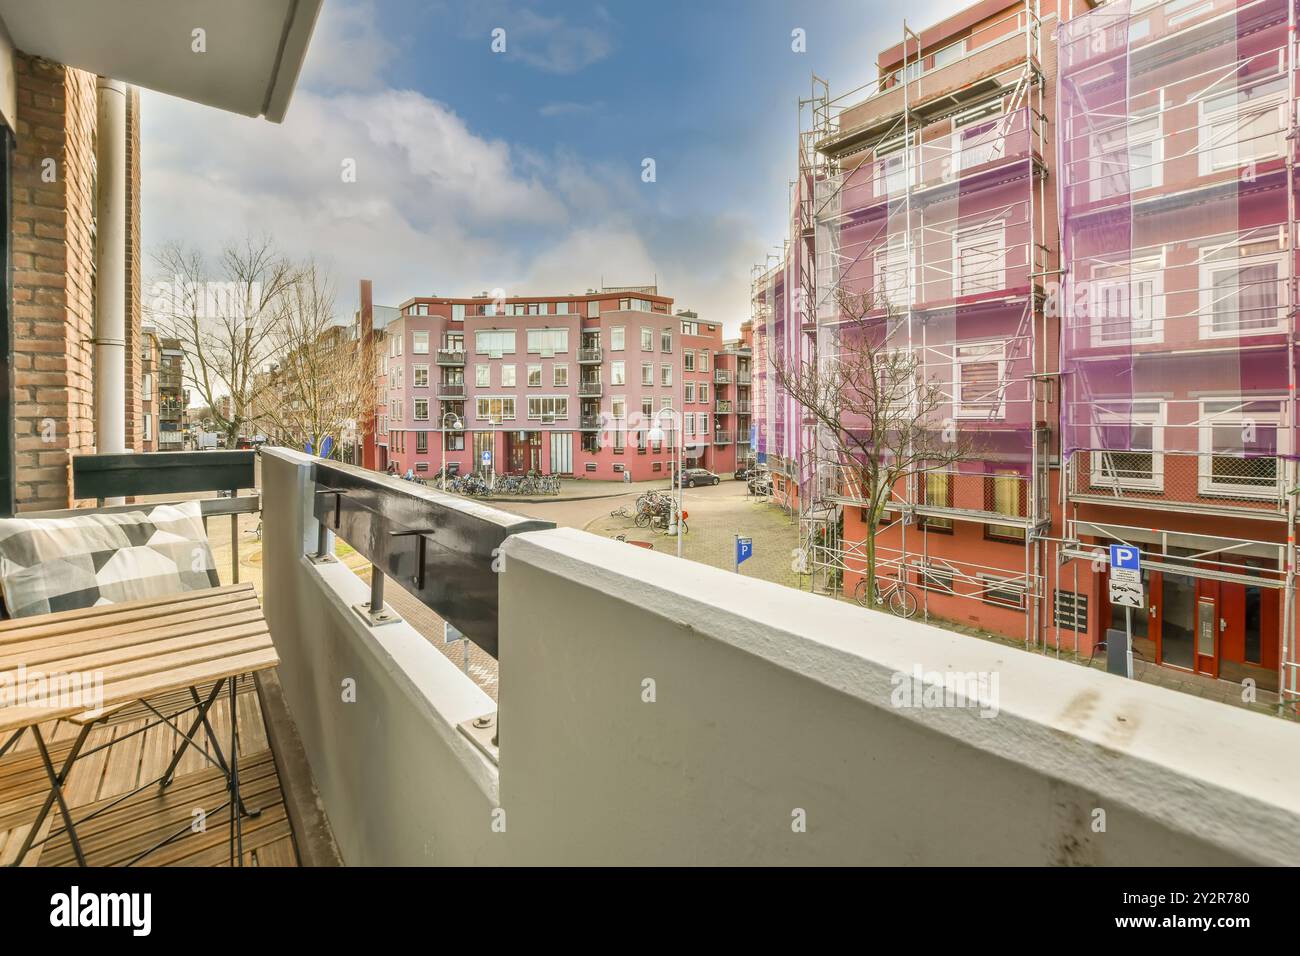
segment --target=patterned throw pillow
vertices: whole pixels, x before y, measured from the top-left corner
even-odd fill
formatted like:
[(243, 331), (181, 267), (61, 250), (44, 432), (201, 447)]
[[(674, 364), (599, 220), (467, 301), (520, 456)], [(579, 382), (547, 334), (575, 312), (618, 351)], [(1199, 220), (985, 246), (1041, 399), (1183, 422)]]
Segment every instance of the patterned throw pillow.
[(0, 589), (10, 617), (20, 617), (161, 596), (220, 585), (214, 559), (203, 528), (200, 502), (192, 501), (177, 505), (146, 506), (137, 511), (50, 519), (0, 518)]

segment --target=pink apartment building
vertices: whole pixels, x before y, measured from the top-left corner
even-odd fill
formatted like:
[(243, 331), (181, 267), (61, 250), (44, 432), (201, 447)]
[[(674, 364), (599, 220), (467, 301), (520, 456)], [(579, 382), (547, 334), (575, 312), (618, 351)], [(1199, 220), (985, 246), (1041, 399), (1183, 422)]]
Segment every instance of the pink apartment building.
[[(684, 348), (690, 347), (691, 367), (713, 368), (712, 352), (721, 347), (721, 326), (673, 315), (671, 300), (650, 287), (604, 289), (580, 295), (449, 298), (416, 296), (399, 306), (399, 316), (375, 334), (381, 354), (375, 421), (376, 467), (435, 476), (446, 461), (463, 474), (477, 470), (511, 473), (533, 471), (608, 480), (665, 478), (672, 470), (673, 421), (684, 412)], [(688, 445), (699, 427), (713, 433), (709, 389), (705, 403), (691, 402)], [(656, 420), (663, 423), (663, 439), (651, 440)], [(691, 373), (693, 384), (712, 372)]]

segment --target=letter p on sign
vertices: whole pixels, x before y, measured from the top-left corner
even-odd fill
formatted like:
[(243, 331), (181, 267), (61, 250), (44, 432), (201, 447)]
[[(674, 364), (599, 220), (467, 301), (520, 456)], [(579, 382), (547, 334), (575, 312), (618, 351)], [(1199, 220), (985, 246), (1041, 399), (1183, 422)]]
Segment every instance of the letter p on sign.
[(1111, 567), (1117, 569), (1140, 570), (1140, 552), (1138, 548), (1132, 546), (1111, 544), (1110, 549), (1110, 561)]

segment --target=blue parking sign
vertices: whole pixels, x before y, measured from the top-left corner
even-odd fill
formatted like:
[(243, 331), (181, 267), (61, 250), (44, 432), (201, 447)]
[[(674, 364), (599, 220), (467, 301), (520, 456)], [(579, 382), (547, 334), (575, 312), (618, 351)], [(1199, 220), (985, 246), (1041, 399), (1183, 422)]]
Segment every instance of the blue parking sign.
[(753, 545), (752, 538), (736, 536), (736, 564), (737, 566), (753, 556)]
[(1140, 570), (1140, 551), (1137, 547), (1129, 545), (1111, 544), (1110, 549), (1110, 564), (1113, 569), (1131, 570), (1136, 571)]

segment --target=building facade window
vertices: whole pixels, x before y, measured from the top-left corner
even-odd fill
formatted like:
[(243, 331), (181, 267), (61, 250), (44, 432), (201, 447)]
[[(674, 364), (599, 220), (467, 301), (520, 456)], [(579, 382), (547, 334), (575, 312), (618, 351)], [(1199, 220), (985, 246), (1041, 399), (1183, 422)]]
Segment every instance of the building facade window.
[(480, 330), (475, 332), (475, 349), (477, 354), (512, 354), (516, 353), (515, 334), (514, 330)]

